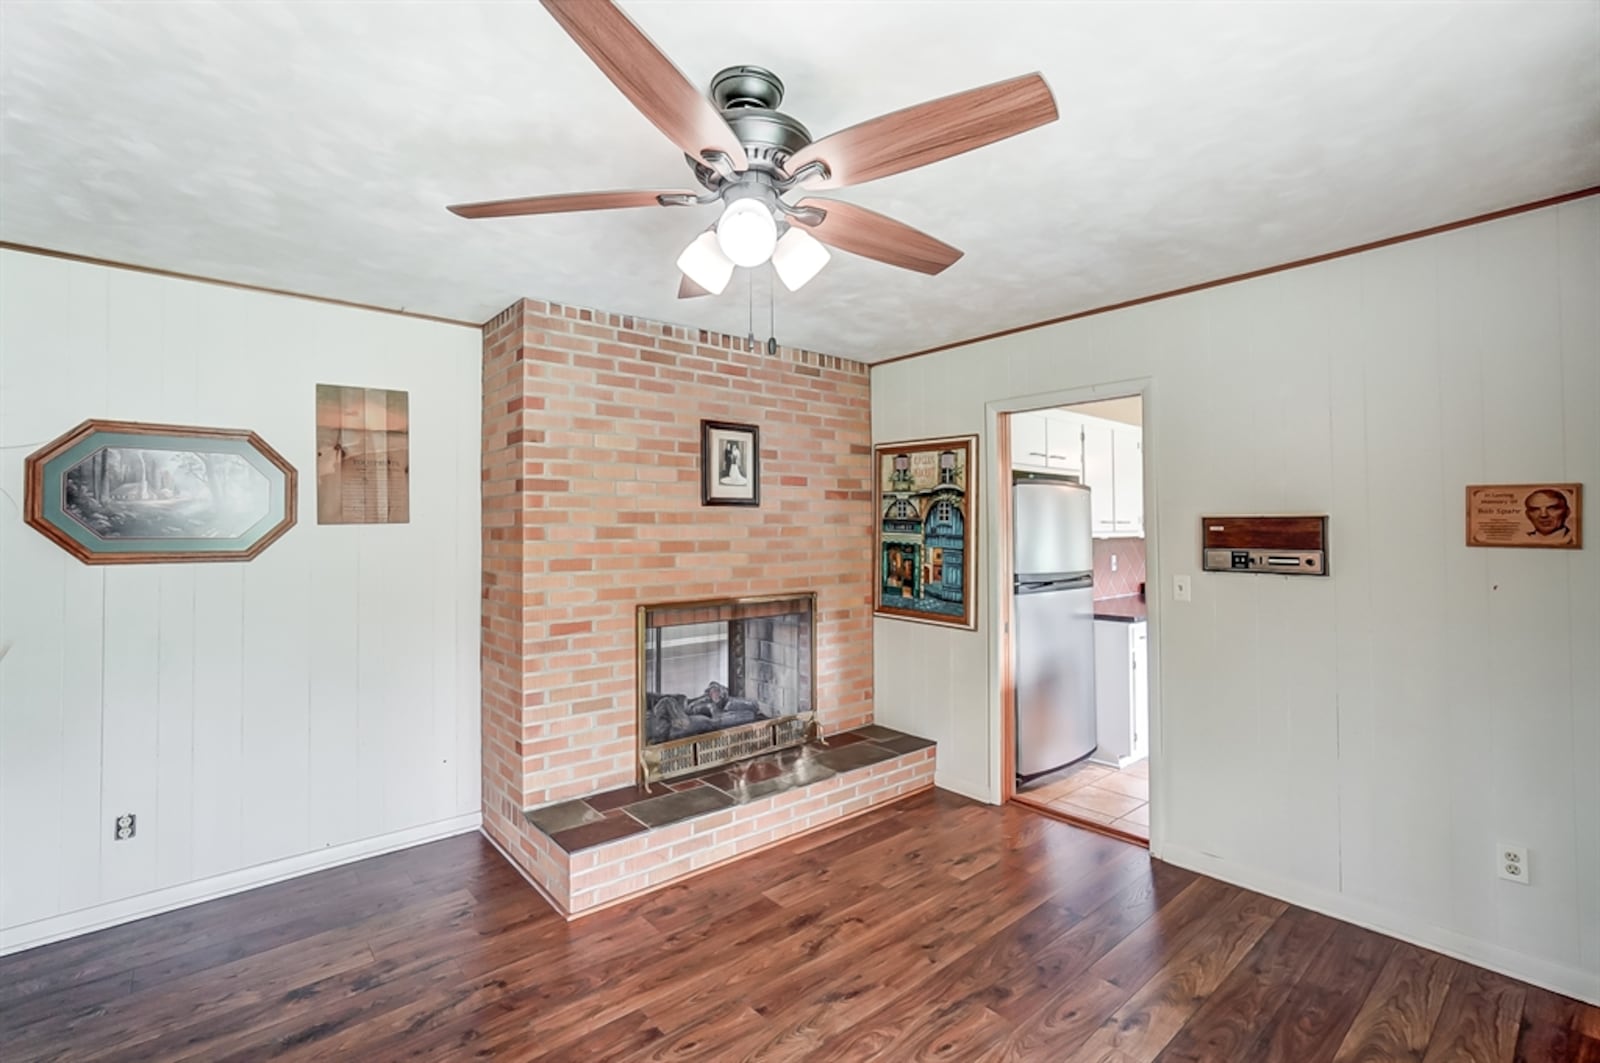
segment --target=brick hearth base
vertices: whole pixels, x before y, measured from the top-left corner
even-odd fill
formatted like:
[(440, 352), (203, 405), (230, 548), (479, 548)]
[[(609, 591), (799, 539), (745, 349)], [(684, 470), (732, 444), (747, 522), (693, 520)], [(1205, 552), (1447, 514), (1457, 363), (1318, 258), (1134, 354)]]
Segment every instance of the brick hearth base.
[(517, 818), (519, 854), (510, 854), (563, 916), (572, 918), (933, 786), (936, 750), (931, 742), (875, 725), (829, 737), (828, 745), (768, 755), (749, 766), (727, 767), (656, 786), (652, 795), (631, 787), (534, 809)]

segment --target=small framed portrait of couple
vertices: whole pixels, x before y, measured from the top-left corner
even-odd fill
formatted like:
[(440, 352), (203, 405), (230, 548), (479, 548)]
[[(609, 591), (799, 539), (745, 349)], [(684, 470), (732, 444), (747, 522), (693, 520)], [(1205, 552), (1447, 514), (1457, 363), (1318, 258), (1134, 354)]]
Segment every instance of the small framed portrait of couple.
[(703, 505), (760, 506), (760, 447), (758, 426), (711, 421), (701, 421), (701, 476)]
[(1577, 482), (1504, 485), (1472, 485), (1467, 488), (1467, 546), (1577, 549), (1582, 547), (1582, 485)]

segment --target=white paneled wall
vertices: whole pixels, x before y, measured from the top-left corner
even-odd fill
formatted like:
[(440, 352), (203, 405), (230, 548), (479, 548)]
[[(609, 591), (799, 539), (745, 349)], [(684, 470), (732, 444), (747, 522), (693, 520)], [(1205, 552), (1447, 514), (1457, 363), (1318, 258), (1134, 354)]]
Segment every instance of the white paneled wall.
[[(872, 375), (876, 441), (987, 431), (995, 412), (1084, 397), (1105, 382), (1144, 380), (1154, 685), (1153, 840), (1160, 855), (1600, 1003), (1600, 253), (1600, 196), (1287, 272), (884, 366)], [(983, 492), (980, 631), (971, 634), (882, 619), (875, 624), (877, 721), (939, 740), (940, 783), (991, 800), (999, 791), (994, 490)], [(1331, 576), (1328, 580), (1198, 573), (1198, 517), (1207, 512), (1325, 512), (1331, 515)], [(1586, 548), (1570, 553), (1465, 548), (1465, 484), (1579, 480), (1588, 492)], [(1532, 886), (1497, 880), (1495, 850), (1502, 841), (1531, 848)], [(1193, 575), (1193, 602), (1173, 603), (1166, 591), (1174, 574)]]
[[(0, 647), (10, 647), (0, 662), (0, 947), (11, 948), (475, 825), (479, 805), (478, 670), (480, 334), (472, 329), (0, 250)], [(252, 562), (91, 567), (78, 562), (21, 522), (25, 456), (88, 417), (246, 428), (257, 431), (299, 470), (299, 523)], [(411, 522), (404, 526), (318, 526), (315, 522), (315, 386), (318, 382), (401, 389), (411, 394)], [(136, 839), (112, 841), (112, 818), (125, 810), (139, 815)]]

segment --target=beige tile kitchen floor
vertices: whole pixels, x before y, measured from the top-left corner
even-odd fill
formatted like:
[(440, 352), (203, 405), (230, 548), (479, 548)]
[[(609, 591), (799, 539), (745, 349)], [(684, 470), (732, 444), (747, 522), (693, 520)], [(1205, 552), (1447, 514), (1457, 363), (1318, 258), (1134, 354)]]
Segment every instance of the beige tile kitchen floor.
[(1017, 791), (1017, 798), (1027, 803), (1042, 805), (1069, 817), (1107, 826), (1148, 841), (1149, 831), (1148, 804), (1148, 760), (1142, 760), (1122, 770), (1085, 761), (1032, 781)]

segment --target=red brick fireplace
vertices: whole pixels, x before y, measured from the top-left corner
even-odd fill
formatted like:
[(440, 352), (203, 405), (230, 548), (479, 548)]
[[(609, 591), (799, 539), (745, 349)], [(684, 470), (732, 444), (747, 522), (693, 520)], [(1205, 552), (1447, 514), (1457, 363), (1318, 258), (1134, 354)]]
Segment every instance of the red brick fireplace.
[[(568, 914), (657, 883), (663, 875), (618, 863), (612, 874), (583, 876), (605, 863), (603, 852), (565, 854), (528, 821), (526, 811), (635, 784), (637, 735), (636, 606), (656, 602), (815, 593), (815, 718), (827, 735), (872, 723), (870, 410), (866, 365), (801, 350), (748, 350), (740, 339), (571, 307), (522, 300), (485, 325), (484, 368), (482, 676), (483, 814), (485, 831)], [(762, 494), (760, 507), (702, 507), (699, 482), (701, 419), (760, 425)], [(722, 834), (706, 848), (727, 856), (821, 821), (813, 808), (783, 829), (764, 806), (754, 804), (714, 815)], [(694, 861), (668, 848), (650, 859), (685, 873)], [(889, 787), (931, 784), (932, 749), (925, 767)], [(887, 761), (870, 771), (885, 778), (905, 766)], [(659, 843), (626, 840), (641, 853)]]

